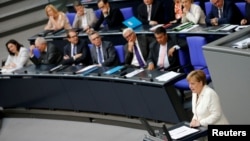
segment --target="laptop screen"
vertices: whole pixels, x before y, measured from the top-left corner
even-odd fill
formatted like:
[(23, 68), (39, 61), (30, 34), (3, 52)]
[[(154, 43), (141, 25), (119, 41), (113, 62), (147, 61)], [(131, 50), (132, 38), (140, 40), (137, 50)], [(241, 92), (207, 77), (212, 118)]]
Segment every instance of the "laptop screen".
[(165, 125), (164, 123), (162, 129), (167, 139), (167, 141), (172, 141), (172, 139), (168, 130), (166, 126)]
[(141, 123), (142, 123), (142, 124), (146, 129), (150, 135), (156, 137), (156, 135), (153, 128), (152, 128), (146, 120), (147, 119), (141, 118), (139, 118)]

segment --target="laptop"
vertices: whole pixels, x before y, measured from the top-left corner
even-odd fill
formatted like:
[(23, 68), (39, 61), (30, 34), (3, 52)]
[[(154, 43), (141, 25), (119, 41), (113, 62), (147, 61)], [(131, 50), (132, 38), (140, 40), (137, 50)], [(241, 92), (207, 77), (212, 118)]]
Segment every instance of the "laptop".
[(123, 22), (124, 25), (128, 27), (133, 29), (141, 25), (142, 25), (141, 21), (140, 21), (135, 17), (134, 16), (124, 21)]
[(163, 124), (162, 131), (163, 129), (163, 134), (165, 134), (167, 141), (172, 141), (172, 139), (168, 130), (165, 124)]
[(146, 119), (142, 118), (139, 118), (140, 122), (143, 124), (147, 131), (152, 137), (151, 136), (151, 140), (158, 141), (173, 141), (168, 130), (165, 125), (166, 124), (163, 124), (162, 131), (159, 131), (159, 135), (156, 135), (155, 131), (154, 130), (149, 124)]
[(146, 129), (149, 134), (154, 137), (156, 137), (156, 135), (153, 128), (152, 128), (146, 120), (147, 119), (141, 118), (139, 118), (139, 119), (142, 124)]

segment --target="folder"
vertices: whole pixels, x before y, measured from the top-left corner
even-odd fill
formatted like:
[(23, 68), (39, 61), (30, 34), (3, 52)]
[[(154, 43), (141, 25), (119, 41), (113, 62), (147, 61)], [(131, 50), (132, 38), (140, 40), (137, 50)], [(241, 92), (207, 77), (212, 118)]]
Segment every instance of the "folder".
[(126, 67), (123, 66), (117, 66), (103, 73), (109, 75), (121, 70)]
[(124, 25), (133, 29), (141, 25), (142, 25), (141, 21), (140, 21), (135, 17), (134, 16), (124, 21), (123, 22)]

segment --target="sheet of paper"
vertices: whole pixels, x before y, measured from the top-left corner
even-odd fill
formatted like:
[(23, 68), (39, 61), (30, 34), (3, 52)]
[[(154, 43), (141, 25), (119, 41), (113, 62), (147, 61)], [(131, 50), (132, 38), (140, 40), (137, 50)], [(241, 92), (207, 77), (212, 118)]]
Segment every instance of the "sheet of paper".
[(199, 131), (198, 129), (191, 128), (186, 126), (182, 126), (173, 130), (170, 130), (169, 132), (172, 139), (179, 139), (188, 135), (195, 133)]
[(165, 73), (155, 78), (156, 79), (159, 81), (167, 81), (179, 75), (181, 73), (173, 72), (175, 71), (172, 71)]
[(77, 71), (76, 73), (80, 73), (88, 70), (93, 68), (97, 66), (98, 65), (89, 65), (91, 66), (84, 67), (84, 68)]
[(233, 44), (232, 47), (235, 48), (243, 48), (241, 49), (245, 48), (248, 48), (248, 46), (250, 43), (250, 38), (246, 38), (246, 39), (240, 41)]
[(129, 78), (132, 77), (141, 72), (145, 70), (143, 69), (137, 69), (125, 75), (128, 79)]

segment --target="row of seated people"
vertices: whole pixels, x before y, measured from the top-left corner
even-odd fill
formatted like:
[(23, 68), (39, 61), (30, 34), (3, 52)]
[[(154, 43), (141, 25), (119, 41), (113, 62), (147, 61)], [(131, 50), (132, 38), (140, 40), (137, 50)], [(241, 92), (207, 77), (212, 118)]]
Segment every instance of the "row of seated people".
[[(67, 36), (68, 44), (64, 46), (64, 51), (62, 54), (57, 47), (51, 43), (46, 41), (43, 37), (37, 37), (35, 41), (35, 45), (31, 45), (29, 49), (23, 47), (16, 40), (11, 40), (6, 43), (6, 47), (9, 52), (10, 53), (6, 62), (2, 69), (5, 69), (10, 71), (14, 71), (21, 68), (27, 64), (31, 60), (35, 65), (48, 64), (52, 64), (56, 65), (60, 64), (69, 65), (80, 65), (87, 66), (93, 64), (110, 67), (120, 65), (122, 64), (129, 65), (140, 68), (146, 68), (149, 70), (159, 69), (170, 70), (177, 70), (179, 65), (178, 49), (186, 49), (187, 45), (186, 40), (182, 39), (178, 39), (173, 36), (168, 35), (165, 28), (159, 27), (154, 32), (155, 38), (150, 37), (145, 35), (136, 35), (132, 28), (125, 28), (123, 32), (123, 36), (128, 42), (123, 46), (121, 54), (118, 54), (112, 42), (108, 41), (103, 41), (101, 37), (97, 31), (94, 31), (88, 35), (90, 41), (92, 45), (90, 46), (87, 40), (82, 39), (78, 38), (78, 34), (74, 29), (67, 30)], [(124, 56), (124, 63), (119, 60), (119, 56)], [(35, 54), (34, 50), (39, 51), (39, 57)]]
[[(210, 0), (210, 2), (206, 2), (206, 5), (210, 4), (210, 6), (206, 6), (206, 15), (202, 8), (191, 0), (174, 0), (174, 4), (172, 5), (172, 9), (170, 13), (164, 13), (164, 8), (160, 1), (154, 0), (144, 0), (142, 4), (137, 7), (137, 13), (136, 17), (145, 25), (151, 25), (164, 24), (169, 21), (166, 21), (164, 17), (167, 14), (169, 18), (171, 23), (179, 23), (192, 22), (196, 24), (201, 24), (210, 26), (212, 25), (214, 26), (222, 24), (239, 24), (243, 25), (248, 24), (250, 20), (249, 10), (250, 0), (246, 1), (245, 8), (244, 10), (237, 8), (234, 2), (226, 0)], [(123, 27), (122, 22), (125, 20), (124, 15), (119, 8), (112, 7), (107, 0), (98, 0), (97, 4), (100, 12), (96, 14), (93, 9), (84, 7), (81, 2), (75, 1), (73, 5), (76, 11), (74, 18), (70, 18), (70, 21), (68, 18), (64, 13), (59, 11), (52, 5), (46, 6), (45, 11), (49, 18), (48, 22), (44, 29), (47, 30), (52, 30), (76, 28), (82, 28), (83, 30), (88, 32), (91, 29), (95, 30), (99, 30), (101, 26), (106, 25), (110, 28), (119, 28)], [(245, 10), (245, 13), (240, 12)], [(70, 22), (73, 24), (71, 26)]]

